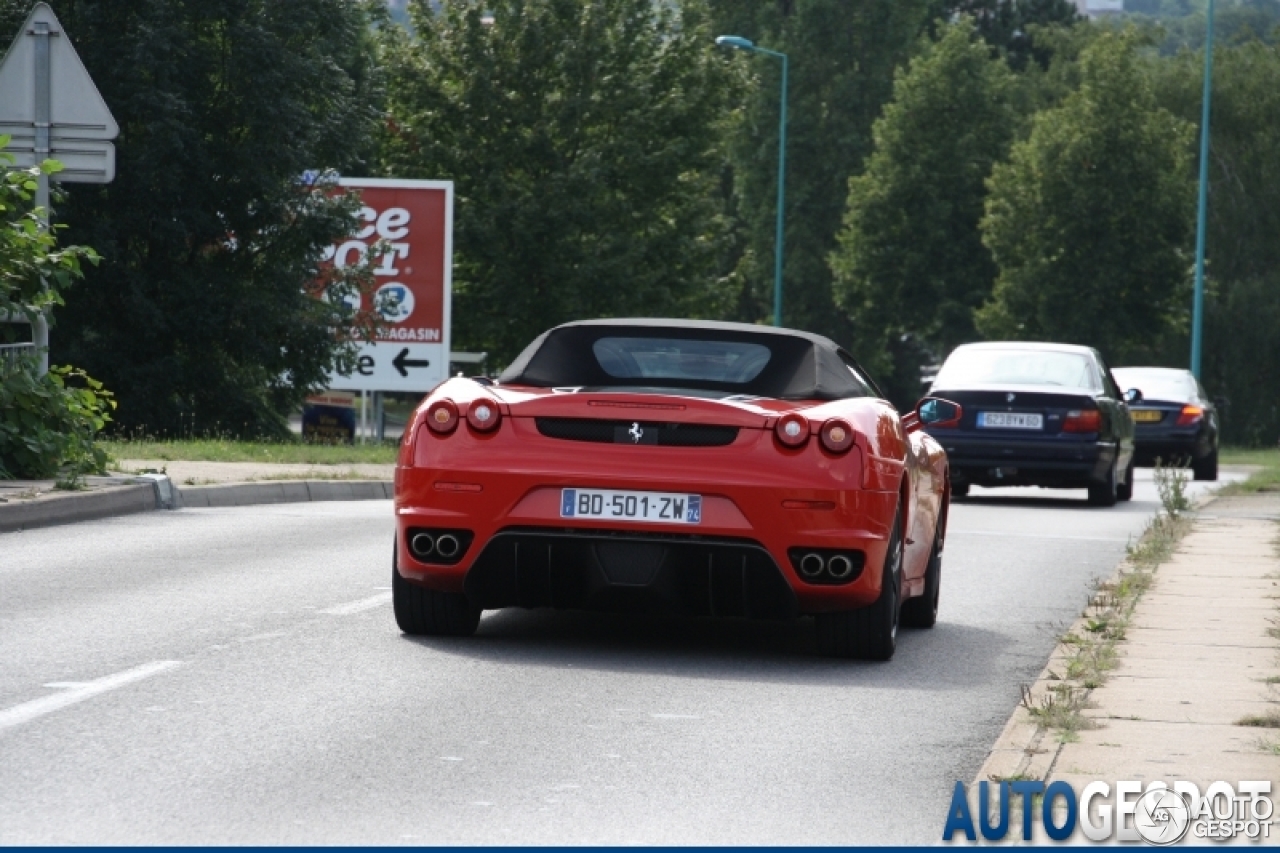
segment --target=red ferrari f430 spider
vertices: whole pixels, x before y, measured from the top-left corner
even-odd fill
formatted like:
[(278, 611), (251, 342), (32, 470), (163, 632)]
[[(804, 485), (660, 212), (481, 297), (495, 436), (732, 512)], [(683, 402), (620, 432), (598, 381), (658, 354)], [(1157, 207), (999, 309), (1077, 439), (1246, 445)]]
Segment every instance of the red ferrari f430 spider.
[(453, 378), (436, 387), (419, 405), (404, 435), (396, 468), (393, 591), (396, 622), (408, 634), (470, 635), (485, 608), (535, 607), (674, 612), (722, 617), (777, 619), (814, 616), (821, 653), (884, 661), (895, 651), (898, 625), (929, 627), (936, 621), (949, 497), (948, 466), (944, 451), (921, 427), (959, 418), (958, 405), (930, 397), (904, 416), (889, 404), (851, 356), (825, 337), (796, 331), (733, 323), (621, 319), (570, 323), (537, 338), (497, 380)]

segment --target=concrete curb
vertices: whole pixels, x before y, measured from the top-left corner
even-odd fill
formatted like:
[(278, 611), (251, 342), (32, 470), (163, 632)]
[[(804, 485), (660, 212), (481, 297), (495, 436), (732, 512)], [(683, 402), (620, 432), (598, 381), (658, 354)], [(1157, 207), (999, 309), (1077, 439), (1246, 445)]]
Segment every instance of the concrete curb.
[(394, 495), (393, 482), (380, 480), (358, 481), (307, 480), (240, 483), (177, 488), (165, 475), (149, 474), (125, 478), (93, 478), (94, 484), (107, 487), (101, 491), (47, 494), (35, 500), (0, 504), (0, 533), (99, 519), (161, 509), (235, 507), (256, 505), (322, 501), (391, 499)]
[(348, 481), (303, 480), (263, 482), (186, 487), (177, 489), (180, 499), (180, 506), (191, 508), (227, 507), (302, 502), (354, 500), (389, 499), (394, 496), (393, 485), (391, 481)]

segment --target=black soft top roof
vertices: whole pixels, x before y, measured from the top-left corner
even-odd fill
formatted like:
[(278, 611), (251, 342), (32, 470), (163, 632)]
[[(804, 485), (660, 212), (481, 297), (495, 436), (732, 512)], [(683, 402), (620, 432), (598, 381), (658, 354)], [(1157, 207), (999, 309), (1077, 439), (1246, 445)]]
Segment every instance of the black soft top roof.
[[(499, 383), (543, 387), (600, 387), (653, 386), (653, 380), (621, 380), (604, 372), (591, 347), (601, 338), (616, 336), (742, 342), (765, 346), (772, 352), (768, 363), (758, 376), (743, 385), (689, 380), (661, 380), (662, 386), (795, 400), (829, 400), (867, 396), (869, 389), (861, 384), (848, 367), (857, 363), (831, 340), (820, 335), (788, 329), (729, 322), (645, 318), (578, 321), (556, 327), (536, 338), (499, 377)], [(871, 393), (879, 395), (878, 389), (867, 379)]]

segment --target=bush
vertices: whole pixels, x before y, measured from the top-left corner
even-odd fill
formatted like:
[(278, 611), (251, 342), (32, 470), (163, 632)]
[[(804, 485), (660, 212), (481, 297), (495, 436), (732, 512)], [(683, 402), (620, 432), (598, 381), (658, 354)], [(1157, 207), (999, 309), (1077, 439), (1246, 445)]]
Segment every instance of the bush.
[(111, 420), (109, 412), (115, 408), (113, 395), (83, 371), (67, 366), (53, 368), (45, 376), (38, 376), (32, 359), (22, 359), (7, 365), (0, 363), (0, 478), (40, 479), (61, 476), (63, 484), (74, 486), (82, 474), (103, 472), (107, 461), (106, 451), (95, 444), (94, 437)]

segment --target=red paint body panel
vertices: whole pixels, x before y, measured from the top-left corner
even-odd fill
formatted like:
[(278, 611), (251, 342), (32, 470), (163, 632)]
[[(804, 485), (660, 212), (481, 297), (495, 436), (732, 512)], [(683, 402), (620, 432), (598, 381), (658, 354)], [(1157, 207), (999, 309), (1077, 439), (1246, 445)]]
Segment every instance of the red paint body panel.
[[(451, 379), (434, 390), (420, 405), (406, 433), (397, 462), (395, 495), (399, 571), (409, 581), (443, 591), (460, 592), (469, 569), (493, 534), (510, 527), (656, 533), (751, 540), (766, 549), (794, 593), (801, 613), (854, 609), (871, 603), (880, 595), (881, 572), (891, 524), (900, 505), (907, 512), (903, 597), (920, 595), (935, 528), (947, 498), (947, 463), (941, 447), (923, 431), (907, 433), (897, 412), (882, 399), (862, 398), (824, 402), (764, 400), (726, 401), (645, 393), (566, 393), (528, 387), (486, 387), (471, 379)], [(680, 447), (581, 442), (548, 437), (539, 432), (534, 417), (652, 421), (739, 427), (737, 440), (724, 447)], [(560, 518), (560, 489), (570, 487), (693, 493), (704, 496), (701, 523), (693, 525)], [(856, 580), (843, 586), (806, 583), (792, 567), (787, 550), (796, 547), (863, 550), (867, 567)], [(455, 566), (432, 565), (416, 561), (407, 546), (406, 531), (412, 527), (465, 529), (475, 533), (475, 543)], [(836, 456), (822, 447), (817, 431), (834, 416), (846, 420), (856, 432), (853, 448)], [(801, 412), (810, 424), (810, 439), (800, 448), (784, 448), (773, 431), (781, 414)], [(431, 431), (424, 420), (431, 403), (448, 398), (459, 408), (459, 426), (447, 436)], [(497, 402), (502, 419), (496, 430), (481, 434), (465, 422), (468, 408), (478, 399)], [(833, 508), (784, 508), (783, 501), (823, 502)]]

